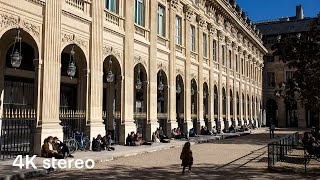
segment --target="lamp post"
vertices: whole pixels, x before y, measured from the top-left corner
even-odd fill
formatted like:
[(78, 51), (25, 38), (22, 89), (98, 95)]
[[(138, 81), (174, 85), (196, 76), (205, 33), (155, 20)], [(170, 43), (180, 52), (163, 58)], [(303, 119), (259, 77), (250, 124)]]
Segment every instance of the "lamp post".
[[(20, 36), (20, 29), (18, 29), (17, 32), (17, 37), (16, 35), (15, 40), (12, 51), (10, 58), (11, 56), (11, 64), (15, 69), (19, 67), (20, 67), (23, 57), (22, 58), (21, 44), (22, 38)], [(19, 51), (16, 47), (16, 43), (19, 43)]]
[(109, 63), (109, 71), (107, 75), (107, 81), (108, 83), (112, 83), (114, 80), (114, 75), (112, 71), (112, 60), (110, 56)]
[(70, 59), (67, 71), (68, 77), (69, 75), (71, 79), (73, 78), (76, 72), (76, 68), (74, 60), (75, 51), (74, 50), (74, 45), (73, 45), (71, 50), (70, 53)]
[(141, 71), (140, 73), (140, 65), (138, 65), (138, 69), (137, 76), (136, 86), (135, 86), (137, 90), (141, 90), (142, 86), (142, 83), (140, 75)]

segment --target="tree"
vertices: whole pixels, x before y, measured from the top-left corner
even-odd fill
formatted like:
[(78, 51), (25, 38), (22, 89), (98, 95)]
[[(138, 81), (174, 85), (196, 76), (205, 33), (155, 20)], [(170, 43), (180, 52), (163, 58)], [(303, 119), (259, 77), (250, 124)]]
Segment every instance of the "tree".
[(274, 51), (274, 55), (278, 57), (280, 61), (285, 62), (289, 69), (294, 69), (292, 77), (285, 82), (281, 82), (279, 86), (282, 90), (277, 90), (277, 95), (281, 95), (284, 99), (285, 103), (293, 104), (297, 100), (300, 104), (308, 109), (318, 111), (320, 110), (320, 31), (319, 27), (320, 23), (320, 18), (317, 18), (310, 26), (310, 31), (296, 34), (287, 34), (283, 36), (278, 36), (278, 43), (274, 44), (272, 48)]

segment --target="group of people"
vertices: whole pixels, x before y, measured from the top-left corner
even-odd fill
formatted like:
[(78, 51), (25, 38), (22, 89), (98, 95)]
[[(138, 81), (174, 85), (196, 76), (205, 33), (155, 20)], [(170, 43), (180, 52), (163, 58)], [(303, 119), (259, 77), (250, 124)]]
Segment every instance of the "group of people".
[(162, 127), (158, 128), (157, 129), (154, 133), (153, 131), (152, 137), (152, 141), (158, 143), (162, 142), (165, 143), (169, 143), (170, 141), (166, 135), (165, 135)]
[(143, 144), (144, 144), (144, 142), (141, 138), (141, 136), (139, 132), (135, 133), (133, 131), (129, 134), (128, 135), (126, 139), (126, 146), (139, 146)]
[(50, 158), (63, 159), (69, 157), (73, 158), (73, 155), (71, 155), (68, 147), (65, 143), (61, 142), (57, 137), (54, 137), (50, 136), (44, 140), (44, 144), (42, 145), (41, 156), (43, 157)]
[(113, 142), (112, 138), (112, 134), (110, 133), (106, 133), (108, 134), (104, 136), (103, 138), (101, 134), (99, 134), (98, 133), (97, 138), (93, 138), (92, 145), (92, 150), (95, 151), (107, 150), (108, 151), (114, 151), (115, 149), (116, 148), (112, 147)]
[(319, 127), (314, 128), (314, 126), (311, 131), (312, 132), (305, 132), (302, 140), (303, 144), (306, 148), (306, 149), (309, 153), (318, 157), (320, 157), (320, 131)]
[(176, 127), (178, 128), (173, 128), (171, 132), (173, 138), (177, 139), (181, 139), (182, 140), (187, 139), (187, 136), (182, 132), (184, 131), (181, 131), (180, 127)]

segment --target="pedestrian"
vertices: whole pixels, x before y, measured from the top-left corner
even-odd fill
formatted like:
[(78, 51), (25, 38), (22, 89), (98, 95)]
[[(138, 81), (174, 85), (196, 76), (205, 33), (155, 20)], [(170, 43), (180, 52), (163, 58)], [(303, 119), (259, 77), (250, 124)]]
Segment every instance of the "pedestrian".
[(182, 166), (183, 166), (183, 170), (182, 173), (185, 173), (185, 168), (188, 167), (189, 167), (189, 168), (188, 172), (190, 173), (191, 172), (191, 168), (193, 164), (193, 158), (191, 149), (191, 145), (190, 142), (186, 142), (184, 145), (184, 146), (181, 153), (180, 158), (182, 161), (181, 167)]
[(270, 134), (270, 138), (274, 138), (275, 125), (272, 118), (270, 118), (270, 129), (269, 127)]

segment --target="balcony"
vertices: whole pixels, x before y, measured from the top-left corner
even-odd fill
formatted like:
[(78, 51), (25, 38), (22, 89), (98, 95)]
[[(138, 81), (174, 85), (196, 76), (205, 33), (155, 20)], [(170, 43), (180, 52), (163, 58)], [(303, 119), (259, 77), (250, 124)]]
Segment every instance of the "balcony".
[(190, 51), (190, 57), (194, 59), (196, 61), (198, 61), (198, 54), (196, 52)]
[(214, 68), (215, 69), (219, 70), (219, 63), (217, 62), (213, 62)]
[(121, 17), (117, 14), (110, 11), (106, 9), (105, 10), (105, 20), (108, 22), (120, 27), (122, 27), (124, 19), (125, 18)]
[(148, 40), (148, 34), (149, 32), (146, 28), (136, 24), (134, 25), (135, 27), (135, 33), (141, 36), (147, 40)]
[(92, 15), (90, 14), (91, 8), (91, 0), (64, 0), (63, 10), (69, 13), (71, 13), (80, 16), (84, 13), (86, 15), (90, 17)]
[(73, 6), (73, 7), (82, 11), (84, 11), (84, 0), (65, 0), (65, 1), (68, 5)]

